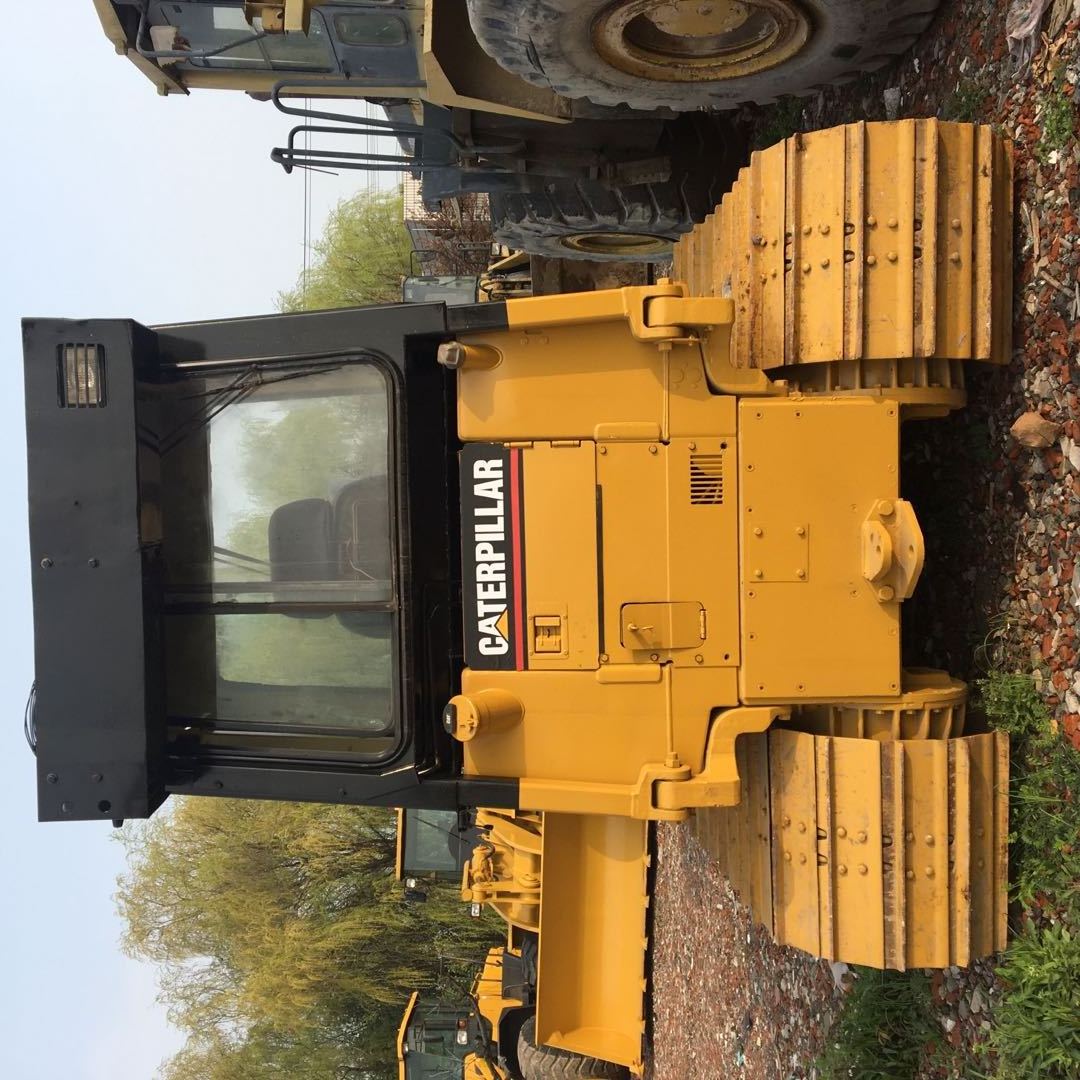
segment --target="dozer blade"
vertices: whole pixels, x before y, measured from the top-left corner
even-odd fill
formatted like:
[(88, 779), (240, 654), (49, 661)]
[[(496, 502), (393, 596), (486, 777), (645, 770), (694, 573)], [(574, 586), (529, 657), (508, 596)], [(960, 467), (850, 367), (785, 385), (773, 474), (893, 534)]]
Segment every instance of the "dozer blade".
[(648, 848), (648, 823), (616, 816), (547, 813), (544, 818), (543, 867), (536, 1032), (539, 1041), (579, 1053), (628, 1066), (635, 1075), (641, 1075), (644, 1025)]
[(768, 927), (777, 941), (826, 958), (874, 967), (898, 969), (963, 965), (1005, 947), (1008, 807), (1008, 741), (998, 732), (947, 739), (872, 740), (777, 730), (740, 739), (737, 750), (744, 794), (740, 806), (698, 811), (694, 824), (700, 842), (714, 856), (758, 921)]

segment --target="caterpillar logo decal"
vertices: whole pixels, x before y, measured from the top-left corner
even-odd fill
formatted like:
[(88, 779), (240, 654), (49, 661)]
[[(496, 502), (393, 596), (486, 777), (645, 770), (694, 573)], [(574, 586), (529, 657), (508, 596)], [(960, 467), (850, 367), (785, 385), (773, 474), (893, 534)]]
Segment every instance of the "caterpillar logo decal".
[(521, 670), (527, 666), (524, 629), (524, 548), (521, 450), (486, 444), (468, 444), (460, 455), (462, 522), (463, 606), (466, 665), (476, 670)]

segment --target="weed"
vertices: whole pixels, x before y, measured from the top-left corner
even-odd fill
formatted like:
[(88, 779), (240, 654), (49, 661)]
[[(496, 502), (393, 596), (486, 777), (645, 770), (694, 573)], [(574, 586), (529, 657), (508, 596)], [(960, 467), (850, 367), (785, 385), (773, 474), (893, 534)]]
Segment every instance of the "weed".
[(801, 98), (790, 96), (781, 98), (773, 105), (762, 111), (760, 123), (754, 133), (752, 149), (764, 149), (789, 137), (800, 130), (804, 103)]
[(848, 995), (838, 1022), (830, 1037), (830, 1045), (816, 1062), (820, 1080), (911, 1080), (927, 1052), (940, 1039), (940, 1030), (933, 1018), (929, 980), (920, 972), (897, 972), (858, 968), (856, 980)]
[(941, 115), (944, 120), (970, 123), (978, 120), (985, 99), (989, 91), (982, 76), (974, 76), (960, 79), (953, 92), (942, 106)]
[(1064, 71), (1060, 64), (1054, 71), (1051, 78), (1051, 87), (1045, 96), (1042, 105), (1040, 140), (1036, 148), (1036, 156), (1041, 162), (1046, 162), (1052, 153), (1063, 149), (1070, 144), (1074, 136), (1076, 113), (1071, 94), (1066, 90)]
[(1080, 937), (1061, 926), (1039, 927), (1029, 922), (1022, 934), (1013, 941), (997, 974), (1007, 984), (1007, 991), (994, 1012), (995, 1027), (990, 1036), (991, 1049), (997, 1054), (999, 1080), (1030, 1080), (1036, 1076), (1045, 1080), (1074, 1080), (1080, 1076)]

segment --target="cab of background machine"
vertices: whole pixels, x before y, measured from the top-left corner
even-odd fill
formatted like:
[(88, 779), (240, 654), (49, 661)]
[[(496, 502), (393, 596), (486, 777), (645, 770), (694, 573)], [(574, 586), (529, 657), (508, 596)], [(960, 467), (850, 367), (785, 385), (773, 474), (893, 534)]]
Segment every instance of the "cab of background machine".
[[(487, 1046), (483, 1023), (475, 1012), (464, 1006), (455, 1006), (422, 1000), (417, 992), (409, 999), (399, 1031), (397, 1046), (400, 1080), (460, 1080), (465, 1075), (466, 1059), (485, 1054)], [(499, 1078), (505, 1074), (493, 1071), (487, 1075)]]
[(441, 304), (146, 328), (130, 321), (29, 320), (24, 324), (36, 664), (34, 708), (42, 819), (146, 817), (171, 791), (271, 798), (452, 807), (459, 805), (454, 754), (438, 720), (460, 666), (460, 617), (453, 609), (458, 570), (452, 380), (434, 358), (447, 313)]
[(401, 0), (340, 1), (317, 5), (307, 12), (306, 32), (285, 32), (281, 4), (246, 4), (241, 0), (94, 0), (104, 29), (117, 47), (127, 49), (154, 80), (178, 90), (186, 86), (235, 86), (252, 90), (269, 89), (266, 78), (302, 77), (315, 83), (350, 77), (370, 85), (405, 86), (420, 84), (418, 39), (422, 5)]

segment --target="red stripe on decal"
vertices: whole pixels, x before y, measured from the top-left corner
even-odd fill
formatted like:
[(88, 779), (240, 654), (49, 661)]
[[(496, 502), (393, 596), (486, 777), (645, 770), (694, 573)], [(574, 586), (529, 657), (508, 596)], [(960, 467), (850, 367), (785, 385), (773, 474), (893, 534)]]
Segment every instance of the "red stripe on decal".
[(513, 567), (513, 621), (515, 668), (522, 671), (525, 667), (524, 639), (523, 578), (521, 500), (520, 482), (521, 478), (521, 450), (516, 448), (510, 450), (510, 477), (511, 535)]

